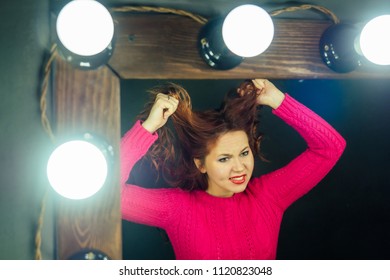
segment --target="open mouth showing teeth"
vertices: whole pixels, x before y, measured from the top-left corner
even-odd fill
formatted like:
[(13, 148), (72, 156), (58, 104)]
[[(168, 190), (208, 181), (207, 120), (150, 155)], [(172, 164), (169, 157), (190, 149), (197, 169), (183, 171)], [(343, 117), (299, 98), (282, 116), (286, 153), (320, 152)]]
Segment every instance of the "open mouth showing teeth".
[(246, 176), (247, 175), (243, 175), (239, 176), (231, 177), (228, 179), (235, 184), (241, 184), (245, 182)]

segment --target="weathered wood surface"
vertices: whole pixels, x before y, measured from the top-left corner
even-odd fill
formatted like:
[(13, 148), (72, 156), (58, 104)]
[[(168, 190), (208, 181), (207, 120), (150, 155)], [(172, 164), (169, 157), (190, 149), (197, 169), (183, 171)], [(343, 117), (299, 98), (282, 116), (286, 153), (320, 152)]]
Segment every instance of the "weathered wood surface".
[(120, 83), (118, 78), (109, 68), (105, 66), (93, 71), (85, 71), (76, 69), (61, 59), (57, 59), (55, 63), (54, 80), (54, 103), (56, 123), (56, 140), (87, 132), (102, 138), (114, 148), (115, 157), (113, 165), (109, 173), (109, 177), (102, 189), (90, 198), (82, 200), (73, 200), (57, 197), (57, 254), (59, 259), (66, 259), (83, 248), (91, 248), (100, 250), (113, 259), (122, 259), (120, 200), (119, 171), (120, 115)]
[(275, 36), (271, 46), (265, 53), (256, 57), (246, 59), (237, 67), (227, 71), (215, 70), (206, 65), (199, 55), (197, 47), (197, 36), (202, 25), (192, 19), (178, 15), (152, 14), (113, 13), (116, 24), (116, 42), (113, 56), (108, 63), (122, 79), (235, 79), (257, 77), (264, 77), (278, 79), (315, 79), (319, 78), (346, 79), (375, 78), (390, 78), (390, 66), (379, 66), (367, 64), (352, 72), (344, 74), (337, 73), (331, 70), (323, 63), (319, 53), (319, 40), (324, 30), (331, 25), (331, 21), (315, 20), (275, 19)]

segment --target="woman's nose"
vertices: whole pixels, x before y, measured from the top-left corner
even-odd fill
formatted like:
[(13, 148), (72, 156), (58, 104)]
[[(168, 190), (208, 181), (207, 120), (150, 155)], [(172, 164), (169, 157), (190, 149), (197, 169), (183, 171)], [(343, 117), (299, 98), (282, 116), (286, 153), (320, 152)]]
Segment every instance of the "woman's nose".
[(239, 159), (235, 159), (233, 162), (233, 171), (240, 171), (244, 170), (244, 166), (243, 162)]

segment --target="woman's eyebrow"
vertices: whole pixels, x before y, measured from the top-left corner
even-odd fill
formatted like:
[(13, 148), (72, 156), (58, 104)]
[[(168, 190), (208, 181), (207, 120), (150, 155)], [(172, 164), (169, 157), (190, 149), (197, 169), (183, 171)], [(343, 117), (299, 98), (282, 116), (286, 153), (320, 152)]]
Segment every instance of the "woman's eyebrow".
[(224, 154), (219, 154), (218, 157), (224, 156), (225, 157), (231, 157), (232, 155), (233, 154), (222, 153)]
[[(218, 155), (219, 156), (231, 157), (233, 155), (228, 153), (227, 153), (223, 153)], [(249, 148), (249, 146), (247, 146), (241, 150), (240, 153), (241, 153)]]
[(240, 151), (242, 152), (249, 148), (249, 146), (247, 146)]

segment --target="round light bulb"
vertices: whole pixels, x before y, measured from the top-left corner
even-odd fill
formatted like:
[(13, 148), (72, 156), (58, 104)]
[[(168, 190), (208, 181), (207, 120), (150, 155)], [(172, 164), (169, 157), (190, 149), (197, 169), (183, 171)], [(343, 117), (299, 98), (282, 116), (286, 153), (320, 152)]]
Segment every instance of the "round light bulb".
[(264, 52), (270, 45), (273, 39), (274, 33), (274, 27), (273, 22), (269, 14), (263, 9), (255, 5), (248, 4), (239, 6), (231, 11), (225, 18), (222, 28), (222, 34), (224, 42), (231, 52), (242, 57), (254, 57)]
[(93, 144), (86, 141), (78, 140), (74, 140), (65, 143), (56, 148), (49, 158), (47, 168), (47, 174), (49, 182), (55, 191), (66, 198), (75, 199), (82, 199), (90, 197), (98, 191), (103, 185), (106, 179), (108, 172), (108, 165), (105, 156), (101, 150)]
[(70, 51), (78, 55), (85, 56), (91, 56), (99, 53), (106, 49), (112, 40), (114, 33), (114, 24), (110, 12), (100, 3), (93, 0), (73, 0), (63, 7), (57, 18), (56, 26), (58, 37), (62, 44)]
[(390, 26), (390, 15), (383, 15), (375, 18), (369, 21), (364, 27), (360, 35), (360, 49), (363, 55), (370, 61), (376, 64), (381, 65), (390, 65), (390, 38), (389, 34)]

